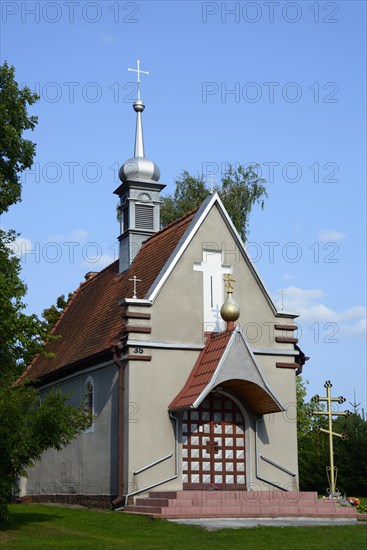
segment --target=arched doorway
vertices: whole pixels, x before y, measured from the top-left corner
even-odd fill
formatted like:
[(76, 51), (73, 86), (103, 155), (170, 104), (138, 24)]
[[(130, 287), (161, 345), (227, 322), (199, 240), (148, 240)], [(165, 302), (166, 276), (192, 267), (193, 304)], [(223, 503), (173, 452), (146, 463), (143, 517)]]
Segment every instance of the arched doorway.
[(238, 406), (228, 397), (214, 392), (209, 394), (197, 409), (187, 411), (183, 414), (182, 425), (182, 463), (183, 489), (196, 489), (213, 487), (219, 489), (246, 489), (246, 463), (245, 440), (245, 426), (243, 416)]

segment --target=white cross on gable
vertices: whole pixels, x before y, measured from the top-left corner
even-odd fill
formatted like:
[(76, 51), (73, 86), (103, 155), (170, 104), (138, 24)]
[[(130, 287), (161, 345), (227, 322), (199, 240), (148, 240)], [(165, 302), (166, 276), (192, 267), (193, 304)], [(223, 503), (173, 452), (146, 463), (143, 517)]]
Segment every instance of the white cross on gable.
[(222, 251), (203, 250), (203, 262), (195, 262), (193, 267), (194, 271), (199, 271), (203, 272), (203, 279), (204, 331), (218, 331), (222, 329), (221, 325), (223, 321), (220, 316), (220, 309), (224, 301), (224, 295), (223, 274), (233, 274), (233, 266), (222, 263)]
[(207, 176), (206, 180), (209, 184), (210, 182), (210, 194), (213, 194), (214, 192), (214, 183), (216, 183), (219, 181), (214, 179), (213, 174), (210, 174), (210, 176)]

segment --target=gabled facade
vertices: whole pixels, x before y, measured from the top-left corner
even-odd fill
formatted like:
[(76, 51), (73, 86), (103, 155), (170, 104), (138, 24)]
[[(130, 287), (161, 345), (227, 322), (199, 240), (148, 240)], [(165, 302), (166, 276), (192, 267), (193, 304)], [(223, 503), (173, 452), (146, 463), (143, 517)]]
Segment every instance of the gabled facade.
[[(120, 259), (80, 285), (54, 328), (54, 334), (60, 336), (47, 346), (56, 358), (36, 357), (23, 375), (39, 380), (42, 395), (56, 387), (71, 393), (75, 404), (85, 399), (87, 409), (94, 414), (92, 424), (66, 448), (59, 452), (49, 450), (28, 474), (26, 493), (38, 500), (49, 499), (124, 505), (130, 497), (152, 490), (213, 489), (238, 488), (242, 490), (298, 490), (296, 414), (296, 374), (301, 371), (305, 358), (294, 337), (294, 315), (277, 311), (217, 194), (209, 196), (198, 209), (158, 231), (160, 182), (158, 167), (144, 156), (141, 121), (142, 103), (140, 99), (133, 105), (137, 115), (135, 156), (124, 164), (120, 172), (122, 184), (116, 191), (121, 199)], [(223, 277), (229, 275), (236, 280), (235, 295), (241, 314), (235, 325), (224, 321), (219, 313), (225, 298)]]

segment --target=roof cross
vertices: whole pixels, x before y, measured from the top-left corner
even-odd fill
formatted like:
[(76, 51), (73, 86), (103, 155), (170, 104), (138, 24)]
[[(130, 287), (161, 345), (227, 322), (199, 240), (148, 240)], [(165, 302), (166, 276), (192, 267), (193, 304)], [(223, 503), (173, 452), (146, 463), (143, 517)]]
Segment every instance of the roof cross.
[(215, 183), (219, 182), (213, 178), (213, 174), (210, 174), (210, 176), (207, 176), (206, 180), (209, 184), (210, 182), (210, 194), (213, 194), (214, 192), (214, 183)]
[(135, 299), (137, 298), (136, 285), (137, 282), (141, 282), (142, 280), (137, 278), (135, 274), (132, 279), (129, 279), (129, 281), (133, 281), (133, 288), (134, 286), (133, 295), (133, 299)]
[(140, 74), (144, 74), (149, 75), (149, 71), (144, 71), (140, 69), (140, 60), (137, 60), (137, 69), (132, 68), (128, 68), (128, 71), (137, 72), (137, 77), (138, 91), (138, 95), (137, 99), (140, 100)]
[(229, 274), (223, 278), (226, 282), (225, 287), (226, 285), (227, 291), (228, 293), (232, 293), (234, 287), (232, 283), (236, 282), (236, 281), (232, 276), (231, 278), (231, 274)]
[(285, 311), (286, 310), (284, 302), (284, 296), (288, 295), (288, 293), (286, 293), (284, 289), (281, 289), (281, 291), (277, 293), (282, 296), (281, 301), (282, 299), (281, 304), (282, 304), (281, 307), (281, 311)]

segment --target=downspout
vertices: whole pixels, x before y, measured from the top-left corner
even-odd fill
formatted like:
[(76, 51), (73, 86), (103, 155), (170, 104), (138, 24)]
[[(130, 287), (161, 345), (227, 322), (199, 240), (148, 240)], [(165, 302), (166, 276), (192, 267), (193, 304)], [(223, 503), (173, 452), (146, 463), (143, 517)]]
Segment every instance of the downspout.
[(117, 469), (117, 497), (111, 502), (115, 506), (118, 504), (124, 499), (123, 490), (123, 436), (124, 420), (123, 416), (124, 408), (124, 367), (121, 362), (117, 352), (118, 346), (112, 346), (113, 360), (118, 370), (118, 403), (117, 412), (118, 416), (117, 427), (117, 456), (118, 460)]

